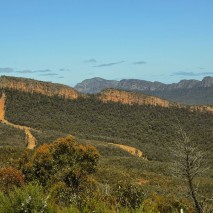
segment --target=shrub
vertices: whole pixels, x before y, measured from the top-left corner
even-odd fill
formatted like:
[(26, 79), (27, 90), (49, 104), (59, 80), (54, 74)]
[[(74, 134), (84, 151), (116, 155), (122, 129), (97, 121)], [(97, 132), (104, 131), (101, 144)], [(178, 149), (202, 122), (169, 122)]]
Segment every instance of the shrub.
[(123, 183), (125, 184), (120, 184), (116, 186), (115, 193), (115, 194), (117, 201), (121, 206), (126, 207), (132, 209), (138, 209), (142, 203), (143, 200), (145, 195), (142, 188), (139, 186), (132, 185), (128, 183)]
[(166, 197), (153, 194), (152, 196), (143, 201), (143, 208), (144, 212), (162, 213), (166, 213), (170, 212), (175, 213), (179, 213), (181, 208), (185, 211), (184, 212), (190, 213), (195, 212), (190, 208), (190, 204), (187, 201), (181, 200), (171, 197)]
[(63, 182), (59, 182), (55, 184), (51, 187), (50, 194), (51, 198), (54, 199), (55, 203), (61, 206), (67, 206), (74, 203), (75, 204), (76, 204), (77, 196), (78, 195), (74, 194), (72, 188), (65, 186), (67, 185)]
[(24, 212), (29, 213), (33, 212), (48, 213), (53, 213), (57, 212), (57, 210), (55, 206), (53, 206), (49, 200), (49, 197), (43, 193), (43, 191), (41, 187), (37, 185), (26, 185), (25, 187), (21, 188), (17, 188), (13, 191), (10, 191), (7, 196), (1, 193), (0, 194), (0, 212), (5, 213), (22, 213)]
[(5, 167), (1, 169), (0, 170), (0, 189), (5, 192), (7, 192), (12, 188), (16, 187), (20, 187), (24, 185), (24, 178), (22, 172), (13, 167)]
[(78, 144), (72, 136), (67, 136), (69, 137), (61, 138), (50, 144), (45, 144), (37, 148), (34, 153), (29, 159), (22, 167), (22, 170), (25, 175), (27, 180), (30, 181), (36, 180), (44, 186), (47, 186), (50, 182), (54, 184), (54, 183), (61, 182), (65, 183), (67, 187), (70, 187), (76, 190), (78, 190), (80, 184), (86, 179), (88, 175), (94, 173), (96, 168), (99, 155), (97, 151), (94, 147), (90, 146), (82, 145)]

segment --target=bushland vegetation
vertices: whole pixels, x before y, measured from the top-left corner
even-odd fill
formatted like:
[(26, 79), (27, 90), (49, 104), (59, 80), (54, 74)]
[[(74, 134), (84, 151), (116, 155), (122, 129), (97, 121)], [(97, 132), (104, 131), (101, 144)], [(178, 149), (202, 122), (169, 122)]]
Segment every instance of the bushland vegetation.
[[(10, 121), (17, 124), (31, 127), (38, 131), (31, 131), (38, 141), (38, 148), (32, 152), (25, 151), (23, 156), (24, 147), (4, 146), (0, 148), (1, 168), (12, 166), (21, 171), (24, 177), (24, 183), (20, 186), (11, 186), (14, 191), (10, 189), (0, 195), (3, 207), (8, 205), (7, 209), (12, 209), (23, 204), (28, 209), (33, 208), (41, 212), (89, 212), (93, 211), (98, 212), (179, 212), (181, 207), (186, 212), (194, 212), (193, 205), (186, 192), (187, 186), (181, 178), (173, 176), (171, 167), (173, 167), (171, 149), (175, 149), (175, 141), (178, 137), (177, 126), (177, 120), (182, 124), (184, 129), (198, 148), (205, 153), (205, 160), (211, 168), (198, 176), (196, 181), (200, 182), (201, 194), (205, 197), (212, 197), (213, 177), (212, 163), (213, 137), (212, 132), (213, 114), (204, 112), (191, 112), (187, 109), (165, 108), (150, 106), (125, 105), (117, 103), (102, 103), (93, 96), (85, 99), (69, 100), (57, 97), (48, 97), (43, 95), (7, 90), (6, 118)], [(77, 151), (80, 145), (76, 141), (81, 143), (82, 148), (87, 150), (86, 145), (94, 146), (99, 152), (99, 156), (96, 160), (93, 172), (85, 172), (83, 165), (87, 165), (87, 161), (73, 165), (69, 163), (78, 158), (73, 158), (66, 153), (71, 148), (66, 148), (58, 154), (59, 158), (54, 157), (56, 146), (61, 141), (69, 145), (64, 147), (74, 146)], [(148, 160), (135, 157), (116, 147), (110, 146), (108, 142), (124, 144), (138, 148), (147, 156)], [(61, 139), (52, 143), (57, 137), (63, 137), (68, 134), (76, 135), (76, 139)], [(57, 165), (65, 165), (64, 170)], [(35, 199), (31, 200), (34, 193)], [(15, 198), (14, 202), (8, 201)], [(78, 151), (74, 154), (79, 155)], [(41, 201), (40, 196), (45, 202)], [(36, 175), (38, 173), (43, 175)]]
[(50, 132), (57, 137), (61, 134), (71, 134), (80, 138), (97, 140), (120, 143), (132, 146), (144, 150), (150, 160), (170, 161), (171, 157), (168, 148), (174, 145), (174, 139), (178, 137), (176, 126), (179, 119), (184, 128), (190, 135), (192, 140), (199, 145), (202, 150), (206, 151), (206, 156), (212, 162), (213, 138), (212, 130), (213, 122), (213, 113), (201, 112), (191, 112), (187, 109), (171, 108), (164, 108), (156, 106), (141, 106), (135, 105), (131, 106), (118, 103), (104, 103), (96, 99), (94, 95), (87, 98), (79, 98), (75, 100), (71, 100), (58, 97), (50, 97), (40, 94), (26, 93), (14, 90), (6, 90), (7, 99), (6, 110), (6, 118), (10, 121), (14, 123), (31, 127), (40, 130), (39, 137), (38, 143), (43, 143), (46, 136), (42, 136), (42, 131), (49, 132), (49, 136), (51, 136)]
[(108, 213), (113, 212), (166, 212), (178, 212), (181, 208), (188, 212), (194, 212), (191, 203), (185, 198), (178, 198), (174, 196), (151, 194), (147, 194), (145, 188), (139, 185), (129, 182), (117, 182), (116, 184), (108, 185), (102, 183), (95, 178), (95, 174), (99, 166), (98, 160), (100, 156), (97, 150), (93, 146), (79, 144), (72, 135), (57, 140), (52, 143), (43, 145), (37, 148), (33, 151), (25, 151), (19, 161), (18, 167), (5, 167), (0, 169), (0, 209), (1, 213), (20, 212), (104, 212)]

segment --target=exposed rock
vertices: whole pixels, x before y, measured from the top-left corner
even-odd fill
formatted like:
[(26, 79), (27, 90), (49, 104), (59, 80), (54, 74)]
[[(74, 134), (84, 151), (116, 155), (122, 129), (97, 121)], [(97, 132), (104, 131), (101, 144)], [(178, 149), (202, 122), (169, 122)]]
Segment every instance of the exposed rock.
[[(213, 108), (209, 106), (202, 106), (204, 105), (199, 106), (195, 105), (196, 106), (188, 106), (174, 102), (170, 101), (154, 96), (144, 94), (140, 92), (134, 92), (115, 89), (107, 89), (96, 95), (98, 99), (104, 102), (109, 102), (109, 101), (132, 105), (134, 104), (143, 105), (150, 105), (164, 107), (170, 107), (187, 108), (192, 111), (206, 111), (213, 112)], [(4, 89), (8, 88), (9, 89), (13, 89), (31, 93), (38, 93), (43, 94), (49, 96), (54, 96), (54, 95), (62, 97), (69, 99), (76, 99), (79, 97), (86, 97), (90, 95), (84, 95), (78, 92), (72, 88), (65, 85), (39, 81), (24, 78), (10, 77), (2, 76), (4, 77), (0, 77), (0, 88)], [(212, 78), (207, 78), (203, 81), (205, 85), (210, 85)], [(189, 86), (189, 81), (181, 81), (180, 84), (184, 84), (185, 86)], [(128, 86), (126, 85), (130, 82), (122, 81), (123, 87)], [(152, 89), (148, 82), (146, 82), (146, 88)], [(0, 109), (0, 120), (3, 115), (3, 111)], [(155, 84), (159, 87), (163, 85), (158, 82)], [(138, 80), (134, 80), (136, 86), (138, 84)], [(4, 103), (0, 101), (0, 106)], [(101, 83), (103, 79), (99, 79)]]
[(81, 96), (77, 91), (72, 88), (61, 84), (57, 84), (48, 82), (44, 82), (30, 79), (13, 77), (1, 76), (0, 79), (0, 88), (5, 88), (18, 90), (26, 92), (35, 93), (33, 92), (43, 94), (48, 96), (52, 96), (56, 95), (67, 98), (74, 99), (79, 98), (77, 97)]
[(119, 102), (125, 104), (134, 105), (132, 104), (145, 105), (151, 105), (165, 107), (174, 106), (179, 105), (165, 100), (161, 99), (157, 97), (151, 96), (147, 96), (141, 93), (128, 92), (126, 91), (111, 89), (107, 89), (99, 94), (98, 98), (104, 102), (108, 102), (110, 101), (115, 102)]

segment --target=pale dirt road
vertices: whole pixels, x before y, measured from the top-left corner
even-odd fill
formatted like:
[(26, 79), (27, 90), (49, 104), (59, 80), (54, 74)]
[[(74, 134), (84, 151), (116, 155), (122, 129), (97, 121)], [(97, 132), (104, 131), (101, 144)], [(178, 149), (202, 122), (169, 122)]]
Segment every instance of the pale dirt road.
[(36, 145), (36, 138), (32, 135), (31, 130), (33, 130), (29, 127), (19, 125), (15, 124), (14, 124), (10, 122), (5, 119), (5, 106), (6, 100), (6, 96), (3, 92), (1, 99), (0, 97), (0, 122), (4, 124), (8, 125), (17, 129), (23, 130), (24, 131), (26, 136), (27, 148), (30, 149), (34, 149)]

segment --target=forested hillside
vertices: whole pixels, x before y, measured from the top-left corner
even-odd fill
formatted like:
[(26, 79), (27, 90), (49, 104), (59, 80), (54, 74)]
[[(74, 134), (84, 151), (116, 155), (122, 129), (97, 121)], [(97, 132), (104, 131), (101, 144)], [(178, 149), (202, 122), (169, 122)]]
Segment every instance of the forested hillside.
[(75, 100), (66, 99), (58, 97), (49, 97), (41, 94), (20, 92), (16, 90), (6, 90), (7, 99), (6, 108), (6, 118), (13, 123), (28, 126), (39, 130), (73, 134), (79, 137), (127, 144), (132, 145), (143, 150), (149, 159), (156, 159), (160, 160), (167, 159), (168, 151), (168, 147), (172, 146), (177, 137), (177, 126), (179, 121), (183, 125), (184, 129), (191, 135), (192, 139), (204, 149), (211, 150), (213, 146), (213, 137), (212, 133), (213, 119), (213, 114), (205, 112), (191, 112), (186, 109), (181, 109), (173, 107), (168, 108), (164, 108), (157, 106), (148, 106), (128, 105), (110, 102), (104, 103), (98, 100), (93, 96), (86, 98), (79, 98)]
[[(1, 123), (2, 134), (11, 137), (2, 137), (0, 150), (2, 166), (12, 166), (20, 169), (26, 175), (25, 180), (28, 185), (34, 180), (41, 182), (42, 187), (46, 180), (34, 174), (34, 168), (41, 169), (42, 175), (47, 175), (52, 181), (48, 191), (52, 193), (63, 187), (59, 194), (52, 194), (55, 203), (60, 202), (60, 207), (74, 205), (78, 209), (82, 207), (91, 209), (98, 208), (110, 208), (106, 212), (115, 212), (115, 208), (125, 207), (124, 212), (137, 212), (136, 209), (143, 208), (144, 212), (149, 212), (153, 209), (168, 212), (176, 212), (181, 208), (193, 213), (192, 205), (185, 193), (187, 184), (183, 180), (173, 176), (172, 170), (174, 158), (172, 153), (176, 148), (176, 142), (180, 140), (179, 125), (183, 128), (190, 137), (192, 142), (205, 154), (205, 165), (212, 165), (213, 139), (212, 131), (213, 121), (213, 112), (192, 112), (190, 108), (170, 107), (164, 107), (149, 105), (125, 104), (113, 102), (103, 102), (96, 96), (92, 95), (78, 98), (74, 100), (56, 96), (48, 96), (37, 93), (31, 93), (10, 89), (3, 89), (6, 97), (5, 119), (14, 124), (29, 127), (37, 141), (36, 150), (31, 153), (24, 151), (25, 142), (24, 133)], [(67, 145), (66, 139), (59, 140), (65, 145), (61, 146), (62, 150), (53, 149), (52, 143), (55, 139), (72, 134), (76, 136), (77, 143), (85, 144), (75, 146), (82, 154), (79, 160), (83, 158), (83, 153), (88, 149), (83, 146), (95, 146), (100, 154), (97, 168), (86, 188), (83, 184), (80, 191), (70, 191), (70, 186), (64, 185), (66, 179), (54, 185), (54, 181), (62, 176), (54, 177), (54, 171), (50, 170), (52, 176), (43, 172), (52, 168), (44, 165), (52, 165), (52, 162), (45, 161), (53, 157), (48, 157), (52, 148), (60, 157), (59, 163), (67, 162), (66, 154), (67, 150), (62, 146)], [(212, 166), (200, 174), (198, 178), (202, 195), (208, 198), (212, 192)], [(142, 151), (144, 157), (137, 157), (115, 145), (120, 144)], [(64, 198), (73, 194), (78, 193), (79, 198), (74, 201), (68, 201)], [(92, 198), (82, 197), (81, 190), (93, 193)], [(71, 179), (74, 183), (82, 179), (77, 178)], [(66, 171), (61, 170), (58, 174), (65, 175)], [(96, 196), (101, 197), (103, 201), (97, 200)], [(41, 159), (37, 162), (34, 157), (40, 158), (41, 154)], [(46, 163), (37, 165), (40, 160)], [(95, 207), (86, 205), (91, 205), (95, 201)], [(29, 185), (22, 190), (28, 190)], [(1, 172), (5, 174), (6, 169)], [(28, 194), (30, 192), (22, 192)]]

